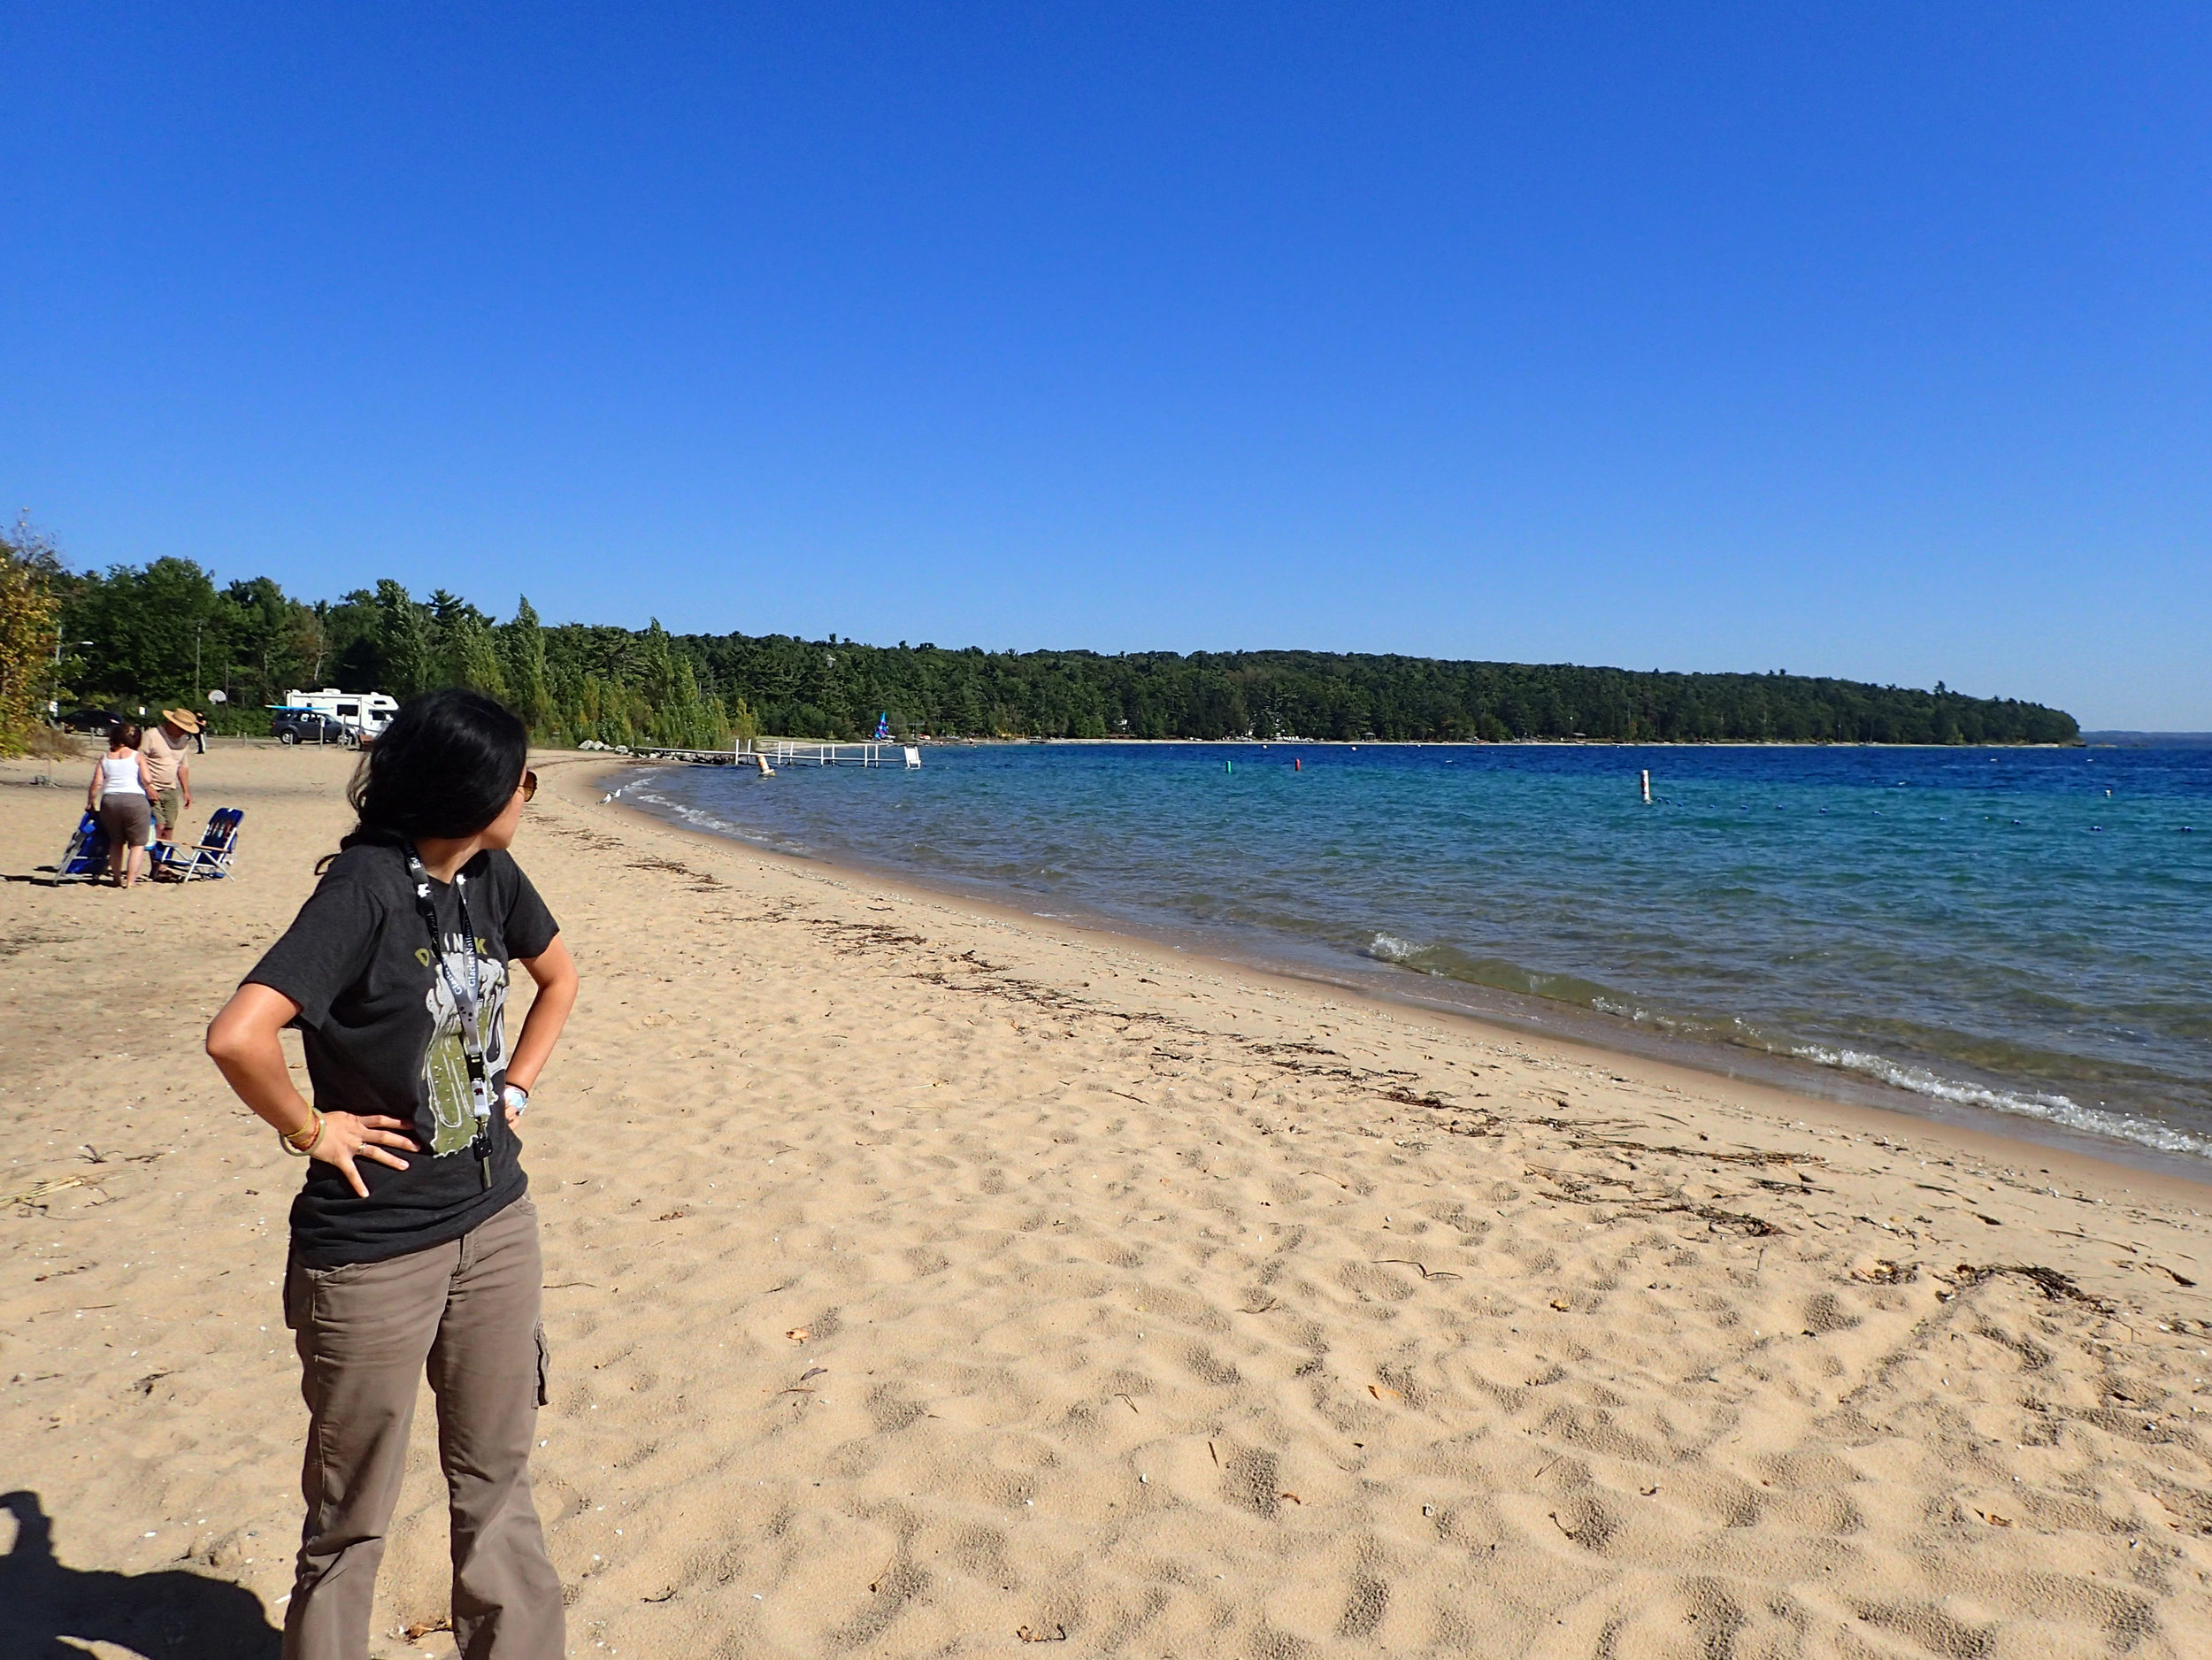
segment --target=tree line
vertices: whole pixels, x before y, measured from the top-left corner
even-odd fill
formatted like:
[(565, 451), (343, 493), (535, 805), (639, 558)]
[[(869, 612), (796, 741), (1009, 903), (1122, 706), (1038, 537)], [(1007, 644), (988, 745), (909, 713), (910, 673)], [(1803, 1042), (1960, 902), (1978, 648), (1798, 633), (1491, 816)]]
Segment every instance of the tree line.
[(1793, 675), (1686, 673), (1303, 651), (1099, 654), (1084, 651), (989, 652), (902, 644), (895, 648), (737, 634), (676, 636), (675, 646), (698, 661), (703, 687), (741, 689), (765, 730), (803, 737), (852, 737), (886, 713), (895, 732), (1046, 737), (1231, 738), (1464, 742), (1579, 738), (1630, 742), (1763, 741), (1914, 743), (2070, 743), (2079, 741), (2077, 722), (2063, 711), (2012, 700)]
[(1014, 652), (733, 634), (705, 635), (541, 620), (525, 597), (503, 622), (442, 588), (419, 599), (389, 579), (329, 602), (296, 599), (266, 576), (219, 584), (199, 565), (179, 557), (76, 573), (20, 528), (0, 549), (0, 722), (27, 719), (48, 696), (127, 710), (179, 702), (203, 711), (219, 732), (260, 732), (288, 688), (327, 686), (403, 696), (445, 684), (476, 687), (515, 708), (542, 742), (714, 747), (760, 734), (846, 740), (870, 735), (884, 718), (896, 735), (1446, 741), (1577, 738), (1637, 742), (1741, 741), (2000, 744), (2078, 742), (2072, 717), (2035, 703), (1789, 674), (1680, 673), (1302, 651), (1194, 653)]
[(48, 598), (35, 678), (65, 710), (79, 703), (134, 714), (138, 709), (180, 703), (200, 711), (217, 733), (265, 734), (272, 706), (292, 690), (332, 686), (405, 696), (446, 685), (472, 686), (514, 708), (541, 741), (560, 744), (593, 737), (610, 743), (715, 747), (757, 729), (742, 698), (703, 694), (693, 659), (657, 624), (644, 632), (576, 625), (544, 627), (526, 597), (503, 624), (443, 588), (419, 599), (389, 579), (334, 601), (303, 602), (265, 576), (220, 585), (195, 561), (171, 557), (94, 573), (72, 573), (49, 558), (41, 569), (17, 557)]

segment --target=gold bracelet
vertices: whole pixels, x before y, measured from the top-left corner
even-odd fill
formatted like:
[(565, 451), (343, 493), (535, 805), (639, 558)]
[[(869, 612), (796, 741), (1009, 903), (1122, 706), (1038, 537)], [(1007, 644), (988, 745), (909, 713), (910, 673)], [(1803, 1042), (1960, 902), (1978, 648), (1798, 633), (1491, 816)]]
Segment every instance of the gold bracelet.
[(280, 1141), (289, 1153), (303, 1157), (311, 1156), (323, 1132), (325, 1120), (319, 1111), (311, 1105), (312, 1135), (304, 1146), (299, 1145), (295, 1139), (311, 1126), (303, 1126), (303, 1131), (288, 1133), (279, 1131)]

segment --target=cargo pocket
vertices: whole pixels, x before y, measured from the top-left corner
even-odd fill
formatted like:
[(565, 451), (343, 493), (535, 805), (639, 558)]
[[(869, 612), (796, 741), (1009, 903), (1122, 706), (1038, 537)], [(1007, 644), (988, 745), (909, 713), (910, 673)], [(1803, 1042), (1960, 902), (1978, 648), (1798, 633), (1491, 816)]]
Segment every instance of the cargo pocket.
[(536, 1354), (537, 1403), (541, 1407), (549, 1404), (549, 1350), (543, 1324), (541, 1320), (535, 1328), (534, 1338)]

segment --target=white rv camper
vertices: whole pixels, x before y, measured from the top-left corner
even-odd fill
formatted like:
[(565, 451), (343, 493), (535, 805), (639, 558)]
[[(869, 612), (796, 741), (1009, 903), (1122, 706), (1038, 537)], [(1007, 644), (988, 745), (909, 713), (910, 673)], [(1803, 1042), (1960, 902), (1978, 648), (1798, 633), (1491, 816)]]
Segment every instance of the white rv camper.
[(383, 731), (399, 705), (394, 698), (380, 693), (348, 693), (327, 688), (319, 691), (287, 690), (284, 707), (312, 711), (329, 716), (371, 737)]

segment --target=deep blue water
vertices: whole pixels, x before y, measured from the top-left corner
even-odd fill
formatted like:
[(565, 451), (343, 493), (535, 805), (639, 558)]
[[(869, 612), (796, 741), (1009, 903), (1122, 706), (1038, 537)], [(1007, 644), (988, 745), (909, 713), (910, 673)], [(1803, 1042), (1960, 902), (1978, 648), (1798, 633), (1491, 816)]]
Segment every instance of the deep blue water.
[[(2212, 1155), (2212, 749), (2036, 750), (1504, 746), (1016, 745), (928, 748), (922, 771), (788, 768), (769, 781), (727, 768), (663, 769), (626, 797), (765, 845), (905, 874), (1044, 911), (1118, 924), (1239, 957), (1328, 972), (1426, 975), (1523, 1012), (1554, 1010), (1594, 1026), (1850, 1074), (1954, 1107), (2022, 1115), (2190, 1157)], [(1636, 775), (1648, 767), (1656, 802), (1641, 804)]]

